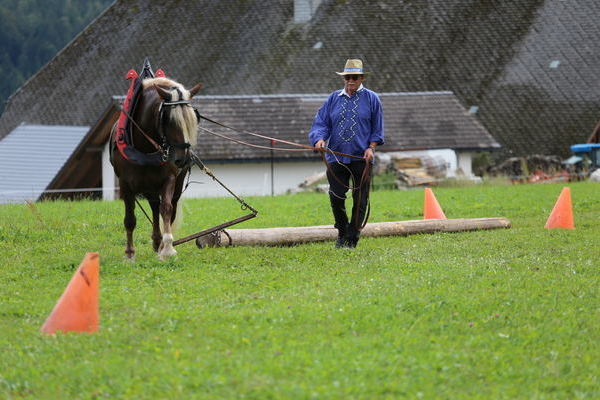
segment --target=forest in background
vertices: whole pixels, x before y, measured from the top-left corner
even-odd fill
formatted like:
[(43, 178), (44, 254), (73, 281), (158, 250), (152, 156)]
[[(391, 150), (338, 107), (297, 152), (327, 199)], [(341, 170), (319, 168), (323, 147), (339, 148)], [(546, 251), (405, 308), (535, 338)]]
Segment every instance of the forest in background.
[(0, 0), (0, 77), (0, 114), (4, 109), (7, 99), (28, 79), (48, 62), (92, 21), (100, 15), (114, 0)]

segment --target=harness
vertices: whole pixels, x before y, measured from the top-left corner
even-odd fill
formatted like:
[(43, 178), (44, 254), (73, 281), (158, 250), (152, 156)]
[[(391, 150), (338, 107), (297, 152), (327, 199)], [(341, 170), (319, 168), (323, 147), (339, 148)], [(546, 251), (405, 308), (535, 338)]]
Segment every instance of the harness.
[[(143, 83), (144, 79), (166, 76), (162, 69), (158, 69), (155, 74), (152, 70), (149, 62), (146, 58), (142, 73), (138, 74), (134, 69), (129, 70), (125, 78), (131, 81), (121, 109), (115, 132), (113, 134), (111, 152), (116, 148), (124, 159), (134, 164), (145, 166), (154, 166), (163, 165), (171, 159), (171, 148), (190, 148), (190, 143), (170, 143), (164, 131), (167, 121), (169, 107), (181, 105), (190, 105), (189, 100), (183, 100), (170, 102), (164, 101), (159, 105), (158, 124), (159, 144), (138, 126), (132, 116), (137, 106), (143, 91)], [(133, 142), (133, 129), (135, 125), (148, 142), (152, 144), (156, 151), (151, 153), (145, 153), (135, 148)]]

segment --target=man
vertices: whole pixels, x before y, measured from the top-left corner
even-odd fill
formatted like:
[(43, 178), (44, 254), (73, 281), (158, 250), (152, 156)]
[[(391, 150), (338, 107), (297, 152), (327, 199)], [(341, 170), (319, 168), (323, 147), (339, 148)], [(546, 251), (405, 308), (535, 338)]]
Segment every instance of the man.
[[(327, 175), (330, 187), (329, 192), (331, 206), (338, 234), (336, 247), (356, 247), (366, 214), (370, 185), (370, 174), (363, 177), (366, 168), (373, 163), (375, 148), (384, 143), (383, 111), (381, 102), (377, 94), (363, 86), (365, 75), (362, 61), (358, 59), (348, 59), (342, 72), (335, 72), (343, 78), (344, 88), (333, 92), (318, 111), (309, 134), (310, 143), (317, 148), (327, 149), (357, 157), (353, 158), (327, 153), (326, 160), (328, 164)], [(352, 189), (353, 205), (351, 217), (349, 222), (345, 207), (346, 191)], [(349, 186), (351, 177), (353, 184)]]

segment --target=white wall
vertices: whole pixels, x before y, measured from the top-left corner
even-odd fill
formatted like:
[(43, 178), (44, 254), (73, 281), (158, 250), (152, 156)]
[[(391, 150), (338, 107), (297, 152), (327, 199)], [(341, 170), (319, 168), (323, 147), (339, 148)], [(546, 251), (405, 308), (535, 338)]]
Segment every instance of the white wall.
[(458, 166), (466, 178), (467, 177), (473, 177), (472, 166), (472, 160), (475, 153), (469, 152), (459, 152), (457, 156), (458, 160)]
[(105, 145), (102, 154), (102, 190), (103, 200), (108, 200), (106, 201), (114, 200), (116, 196), (115, 195), (116, 177), (112, 166), (110, 162), (110, 157), (109, 150), (110, 140)]
[[(214, 173), (216, 177), (235, 193), (241, 196), (258, 195), (258, 196), (271, 195), (272, 191), (271, 180), (271, 167), (269, 162), (219, 163), (205, 162), (206, 166)], [(322, 161), (299, 161), (297, 162), (275, 162), (273, 179), (274, 194), (284, 194), (289, 189), (295, 188), (309, 176), (325, 170), (325, 166)], [(202, 184), (192, 183), (184, 193), (184, 197), (228, 197), (229, 193), (198, 168), (194, 167), (189, 181), (202, 182)]]

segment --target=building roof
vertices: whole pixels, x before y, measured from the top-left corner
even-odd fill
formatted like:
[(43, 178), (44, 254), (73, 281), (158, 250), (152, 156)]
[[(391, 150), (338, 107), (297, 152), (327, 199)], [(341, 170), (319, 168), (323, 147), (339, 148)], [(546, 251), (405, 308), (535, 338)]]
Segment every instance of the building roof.
[(476, 107), (479, 120), (510, 154), (568, 154), (569, 145), (585, 141), (597, 122), (600, 105), (600, 81), (597, 77), (597, 66), (600, 62), (600, 3), (596, 0), (509, 0), (494, 2), (475, 2), (471, 0), (412, 2), (381, 0), (375, 2), (322, 0), (309, 22), (294, 23), (294, 0), (249, 0), (242, 2), (198, 0), (174, 3), (155, 0), (118, 0), (11, 97), (0, 120), (0, 139), (21, 123), (57, 125), (94, 125), (105, 110), (109, 98), (126, 92), (127, 84), (122, 77), (131, 68), (139, 69), (145, 57), (149, 56), (154, 68), (163, 68), (167, 74), (189, 87), (200, 81), (205, 84), (204, 94), (227, 95), (328, 92), (340, 85), (340, 78), (333, 73), (341, 69), (346, 58), (361, 58), (370, 73), (366, 85), (377, 92), (452, 91), (466, 108)]
[(10, 135), (0, 142), (0, 160), (2, 160), (2, 167), (0, 171), (0, 203), (21, 202), (27, 200), (36, 201), (47, 188), (89, 130), (87, 126), (60, 126), (20, 125)]

